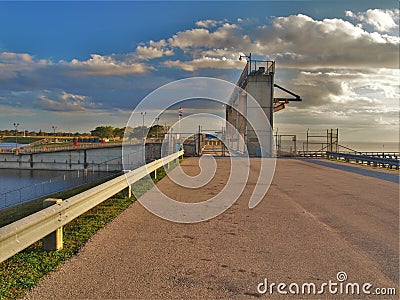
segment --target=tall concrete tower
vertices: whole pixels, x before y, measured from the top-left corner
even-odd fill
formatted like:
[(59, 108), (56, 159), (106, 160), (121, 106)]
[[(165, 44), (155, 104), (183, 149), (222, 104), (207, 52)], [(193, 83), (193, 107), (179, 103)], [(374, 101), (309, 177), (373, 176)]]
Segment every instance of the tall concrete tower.
[[(239, 152), (244, 152), (244, 143), (247, 147), (247, 150), (250, 156), (267, 156), (272, 155), (272, 149), (269, 142), (272, 137), (274, 102), (274, 85), (275, 61), (258, 61), (252, 60), (251, 55), (246, 57), (248, 61), (236, 85), (245, 91), (235, 93), (231, 98), (226, 111), (226, 122), (228, 122), (237, 130), (229, 130), (229, 126), (227, 123), (227, 129), (228, 147)], [(256, 122), (251, 125), (248, 122), (248, 116), (253, 116), (259, 112), (259, 108), (253, 107), (248, 99), (248, 93), (254, 98), (262, 109), (265, 116), (259, 121), (270, 123), (270, 132), (261, 131), (261, 127), (265, 128), (265, 124), (261, 124)], [(257, 137), (256, 132), (260, 133), (264, 134), (263, 142)]]
[[(259, 128), (252, 128), (262, 125), (257, 123), (251, 126), (247, 123), (247, 147), (250, 156), (260, 156), (264, 153), (268, 156), (272, 155), (272, 138), (274, 102), (273, 103), (274, 95), (274, 70), (275, 63), (270, 61), (260, 62), (266, 64), (266, 65), (257, 66), (257, 62), (254, 62), (254, 69), (250, 71), (247, 77), (247, 83), (244, 89), (258, 102), (269, 122), (270, 126), (270, 132), (264, 132)], [(255, 114), (254, 108), (247, 101), (247, 115)], [(263, 134), (262, 141), (259, 140), (256, 135), (256, 130), (259, 134)]]
[[(231, 149), (243, 153), (245, 149), (245, 145), (250, 156), (260, 157), (273, 155), (273, 116), (274, 112), (283, 109), (289, 101), (302, 101), (299, 96), (280, 86), (274, 83), (275, 67), (275, 62), (266, 60), (252, 60), (251, 55), (246, 55), (240, 56), (240, 61), (243, 57), (247, 59), (247, 63), (237, 83), (241, 91), (235, 91), (229, 100), (229, 104), (226, 109), (226, 120), (227, 124), (226, 139), (227, 146)], [(295, 97), (290, 99), (286, 98), (274, 98), (274, 88), (276, 87)], [(261, 117), (259, 107), (254, 107), (248, 99), (248, 97), (253, 97), (259, 105), (264, 113)], [(258, 115), (255, 122), (248, 124), (249, 117)], [(268, 126), (269, 130), (265, 130), (266, 126), (265, 122), (269, 122)], [(259, 134), (258, 138), (256, 132)]]

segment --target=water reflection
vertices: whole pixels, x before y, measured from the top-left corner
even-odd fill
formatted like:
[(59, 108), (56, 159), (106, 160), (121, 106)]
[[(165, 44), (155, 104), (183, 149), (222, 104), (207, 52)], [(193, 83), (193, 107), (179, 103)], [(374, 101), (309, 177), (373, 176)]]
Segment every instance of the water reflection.
[(59, 171), (37, 170), (0, 169), (0, 209), (11, 206), (61, 191), (87, 183), (112, 174), (105, 172), (90, 172), (86, 173), (82, 171)]

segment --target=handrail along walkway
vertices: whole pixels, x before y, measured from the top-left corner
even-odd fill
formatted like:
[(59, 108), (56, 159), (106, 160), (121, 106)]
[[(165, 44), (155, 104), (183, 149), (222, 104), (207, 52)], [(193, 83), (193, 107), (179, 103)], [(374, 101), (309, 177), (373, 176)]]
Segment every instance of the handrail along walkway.
[(130, 188), (130, 185), (140, 180), (145, 176), (170, 163), (176, 160), (184, 154), (183, 150), (152, 162), (115, 178), (105, 183), (99, 185), (65, 200), (26, 217), (22, 219), (0, 228), (0, 263), (26, 248), (32, 244), (54, 232), (59, 228), (67, 224), (87, 211), (126, 188)]

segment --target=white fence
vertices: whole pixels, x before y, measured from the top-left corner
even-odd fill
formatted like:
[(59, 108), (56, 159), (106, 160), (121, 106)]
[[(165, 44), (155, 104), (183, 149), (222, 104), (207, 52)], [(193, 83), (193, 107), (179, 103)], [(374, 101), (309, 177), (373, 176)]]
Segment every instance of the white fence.
[(0, 262), (3, 261), (26, 248), (37, 241), (47, 236), (68, 223), (82, 214), (126, 188), (130, 188), (128, 182), (131, 184), (138, 181), (147, 175), (183, 156), (183, 150), (163, 158), (126, 173), (118, 177), (65, 200), (15, 222), (0, 228)]

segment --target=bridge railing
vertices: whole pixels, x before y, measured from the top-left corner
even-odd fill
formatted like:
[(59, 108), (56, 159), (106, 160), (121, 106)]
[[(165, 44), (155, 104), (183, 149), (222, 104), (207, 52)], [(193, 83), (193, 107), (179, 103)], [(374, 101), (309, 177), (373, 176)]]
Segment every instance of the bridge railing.
[[(84, 149), (101, 148), (121, 146), (123, 144), (120, 142), (110, 142), (108, 143), (81, 143), (77, 145), (76, 146), (71, 143), (69, 144), (60, 145), (54, 144), (44, 144), (39, 147), (37, 146), (31, 147), (33, 146), (26, 146), (18, 150), (19, 153), (32, 153), (51, 152), (58, 151), (75, 150)], [(15, 152), (15, 148), (14, 148), (9, 151), (11, 152)]]
[(326, 152), (327, 157), (330, 158), (343, 159), (348, 162), (352, 161), (363, 164), (363, 163), (372, 164), (373, 166), (377, 166), (380, 165), (380, 166), (399, 169), (400, 161), (399, 159), (391, 158), (387, 158), (375, 156), (361, 155), (344, 153), (334, 152)]
[(312, 151), (298, 150), (296, 154), (296, 155), (300, 157), (313, 158), (327, 158), (326, 151), (320, 151), (322, 150), (316, 151)]
[(138, 181), (147, 175), (168, 164), (175, 161), (185, 153), (182, 150), (126, 173), (102, 184), (74, 196), (15, 222), (0, 228), (0, 262), (1, 262), (21, 251), (41, 239), (58, 230), (87, 211), (121, 191), (127, 188), (130, 189), (130, 185)]

